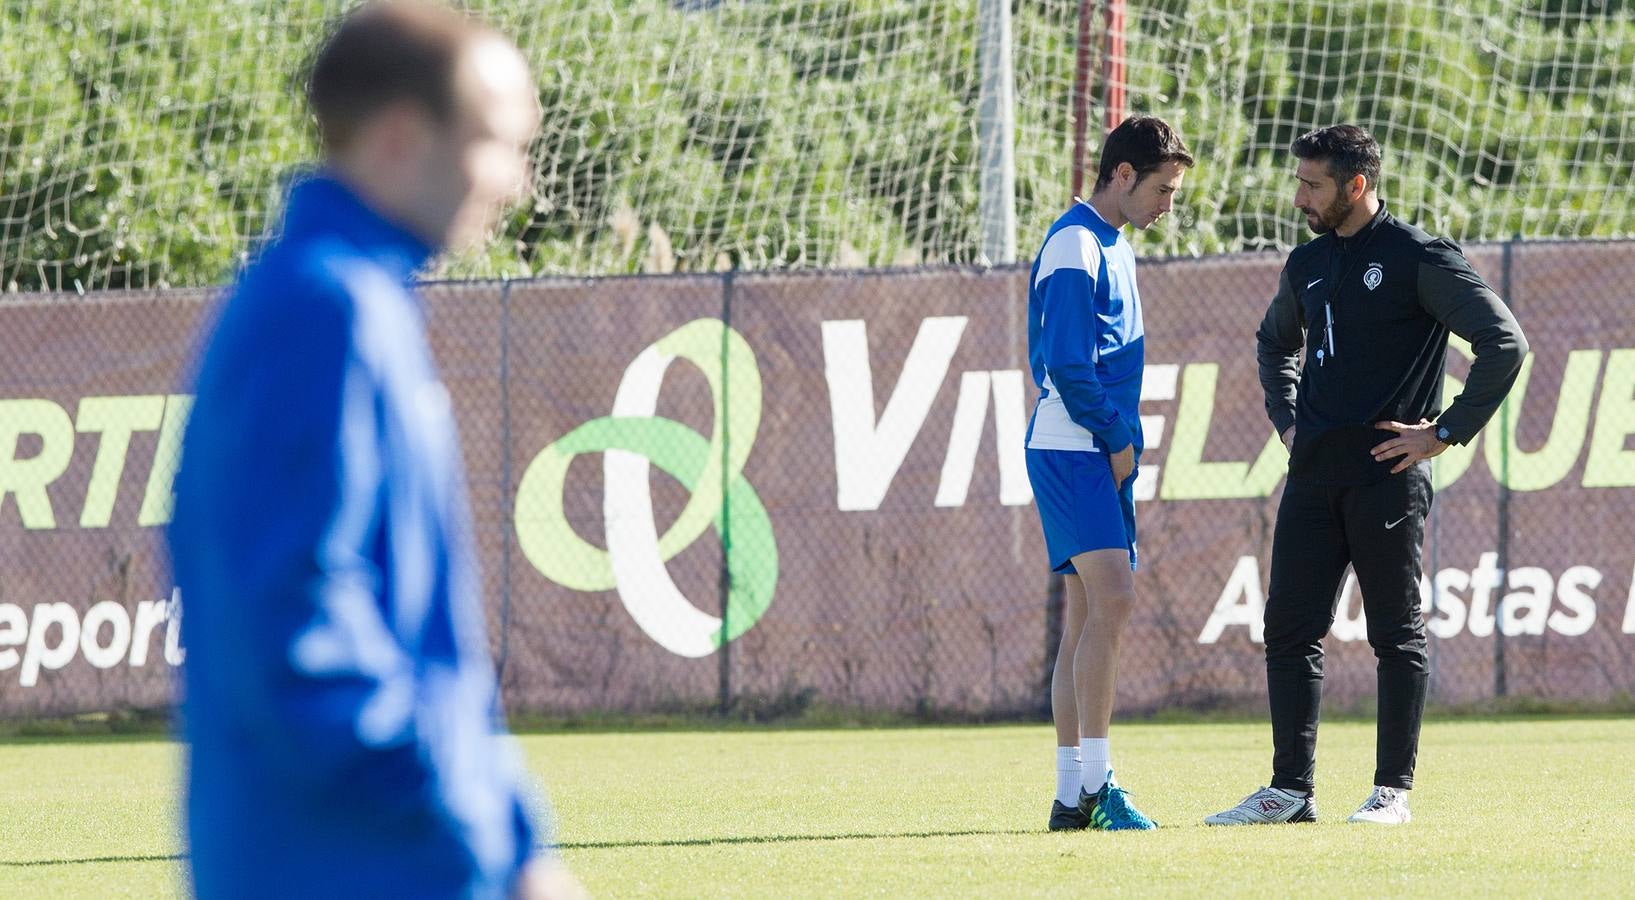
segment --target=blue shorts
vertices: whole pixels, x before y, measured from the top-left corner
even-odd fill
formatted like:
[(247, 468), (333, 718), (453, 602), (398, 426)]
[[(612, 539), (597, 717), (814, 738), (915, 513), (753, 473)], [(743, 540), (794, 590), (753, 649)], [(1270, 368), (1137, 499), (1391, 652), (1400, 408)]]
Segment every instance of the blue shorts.
[(1133, 571), (1137, 562), (1134, 496), (1135, 473), (1121, 486), (1115, 486), (1108, 455), (1102, 452), (1030, 449), (1026, 450), (1027, 470), (1041, 520), (1052, 572), (1075, 573), (1071, 558), (1084, 552), (1106, 549), (1127, 549)]

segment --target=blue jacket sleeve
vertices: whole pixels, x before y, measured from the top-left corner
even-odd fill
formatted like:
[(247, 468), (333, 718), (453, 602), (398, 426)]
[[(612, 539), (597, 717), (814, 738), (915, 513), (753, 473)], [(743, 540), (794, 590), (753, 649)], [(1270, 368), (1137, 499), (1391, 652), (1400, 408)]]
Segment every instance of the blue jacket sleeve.
[(1090, 273), (1082, 269), (1060, 268), (1045, 281), (1043, 296), (1044, 313), (1041, 328), (1041, 343), (1047, 372), (1071, 419), (1091, 432), (1104, 443), (1108, 452), (1119, 452), (1134, 442), (1132, 430), (1114, 407), (1096, 372), (1097, 331), (1094, 310), (1094, 283)]

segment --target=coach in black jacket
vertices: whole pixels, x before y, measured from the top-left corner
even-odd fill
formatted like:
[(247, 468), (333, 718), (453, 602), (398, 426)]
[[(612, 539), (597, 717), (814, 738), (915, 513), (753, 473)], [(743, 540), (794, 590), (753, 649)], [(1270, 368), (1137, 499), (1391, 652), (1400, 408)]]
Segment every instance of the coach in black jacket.
[[(1428, 459), (1475, 437), (1511, 388), (1528, 348), (1524, 336), (1503, 302), (1478, 276), (1457, 246), (1392, 217), (1376, 194), (1381, 160), (1378, 144), (1364, 129), (1343, 124), (1305, 134), (1293, 144), (1299, 183), (1295, 201), (1317, 238), (1291, 252), (1257, 337), (1259, 367), (1268, 415), (1291, 451), (1289, 473), (1277, 517), (1265, 620), (1267, 670), (1274, 743), (1273, 782), (1232, 809), (1205, 819), (1212, 824), (1251, 824), (1315, 819), (1314, 758), (1323, 668), (1322, 639), (1332, 626), (1340, 581), (1349, 563), (1362, 593), (1369, 640), (1378, 660), (1378, 726), (1375, 789), (1351, 822), (1406, 823), (1427, 681), (1424, 621), (1420, 612), (1421, 546), (1432, 493)], [(1449, 331), (1470, 341), (1475, 357), (1463, 391), (1444, 410), (1441, 393)]]

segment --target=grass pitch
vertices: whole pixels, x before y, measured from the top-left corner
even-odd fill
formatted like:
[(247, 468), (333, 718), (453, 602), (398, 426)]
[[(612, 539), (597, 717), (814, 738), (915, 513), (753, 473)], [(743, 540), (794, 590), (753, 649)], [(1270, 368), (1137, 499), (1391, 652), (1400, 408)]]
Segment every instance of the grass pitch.
[[(532, 767), (547, 784), (557, 808), (557, 830), (568, 861), (596, 896), (1040, 896), (1082, 893), (1276, 895), (1627, 896), (1635, 876), (1635, 718), (1605, 718), (1433, 721), (1425, 725), (1411, 825), (1391, 830), (1348, 825), (1343, 820), (1369, 792), (1374, 728), (1366, 722), (1327, 722), (1319, 743), (1319, 824), (1208, 830), (1199, 820), (1264, 784), (1269, 770), (1269, 729), (1263, 724), (1116, 725), (1113, 764), (1138, 804), (1165, 827), (1155, 833), (1049, 834), (1043, 828), (1053, 789), (1053, 736), (1038, 725), (842, 730), (741, 730), (532, 735), (521, 738)], [(173, 896), (184, 886), (174, 798), (179, 747), (165, 740), (17, 739), (0, 745), (0, 896)]]

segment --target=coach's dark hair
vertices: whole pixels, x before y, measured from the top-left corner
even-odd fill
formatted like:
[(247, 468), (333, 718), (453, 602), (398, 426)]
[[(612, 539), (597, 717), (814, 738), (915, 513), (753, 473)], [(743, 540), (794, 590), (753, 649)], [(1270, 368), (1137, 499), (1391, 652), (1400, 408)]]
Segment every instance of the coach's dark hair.
[(1136, 184), (1168, 162), (1178, 162), (1189, 168), (1195, 165), (1195, 160), (1179, 135), (1169, 124), (1159, 118), (1151, 116), (1133, 116), (1126, 119), (1106, 136), (1101, 150), (1096, 188), (1100, 189), (1110, 184), (1119, 163), (1128, 163), (1136, 170)]
[(1311, 131), (1294, 140), (1291, 150), (1298, 159), (1325, 162), (1331, 177), (1342, 186), (1357, 175), (1363, 175), (1369, 188), (1377, 188), (1381, 172), (1381, 153), (1379, 145), (1371, 134), (1360, 126), (1341, 124)]
[(456, 70), (461, 51), (486, 29), (453, 10), (419, 2), (381, 2), (367, 5), (344, 17), (316, 53), (307, 72), (306, 92), (325, 149), (332, 152), (347, 147), (361, 125), (386, 106), (408, 99), (423, 106), (438, 122), (449, 122), (454, 114)]

